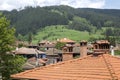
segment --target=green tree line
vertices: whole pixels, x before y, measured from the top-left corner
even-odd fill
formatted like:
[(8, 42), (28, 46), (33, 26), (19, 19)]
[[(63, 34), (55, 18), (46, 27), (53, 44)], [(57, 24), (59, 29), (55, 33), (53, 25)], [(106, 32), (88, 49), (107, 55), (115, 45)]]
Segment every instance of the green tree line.
[[(0, 11), (4, 14), (5, 14), (7, 18), (11, 20), (11, 26), (15, 26), (16, 32), (16, 36), (18, 36), (23, 35), (21, 36), (28, 35), (30, 33), (34, 34), (39, 30), (37, 29), (41, 29), (47, 26), (54, 25), (68, 25), (68, 28), (77, 30), (82, 31), (86, 31), (90, 32), (90, 33), (102, 28), (103, 27), (107, 27), (120, 28), (120, 10), (103, 9), (99, 9), (83, 8), (73, 8), (68, 6), (60, 5), (61, 6), (57, 6), (39, 7), (39, 6), (35, 8), (29, 6), (24, 9), (20, 10), (4, 11)], [(118, 32), (120, 32), (119, 30)]]

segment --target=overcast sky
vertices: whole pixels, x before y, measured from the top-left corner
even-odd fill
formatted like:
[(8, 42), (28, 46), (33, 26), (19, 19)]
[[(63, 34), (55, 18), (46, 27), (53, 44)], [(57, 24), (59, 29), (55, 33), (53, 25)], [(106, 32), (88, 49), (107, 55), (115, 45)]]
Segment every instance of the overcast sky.
[(24, 8), (26, 6), (42, 6), (40, 7), (44, 6), (59, 5), (66, 5), (71, 6), (75, 8), (94, 8), (109, 9), (120, 9), (120, 0), (0, 0), (0, 10), (9, 10), (9, 11), (13, 9), (17, 9)]

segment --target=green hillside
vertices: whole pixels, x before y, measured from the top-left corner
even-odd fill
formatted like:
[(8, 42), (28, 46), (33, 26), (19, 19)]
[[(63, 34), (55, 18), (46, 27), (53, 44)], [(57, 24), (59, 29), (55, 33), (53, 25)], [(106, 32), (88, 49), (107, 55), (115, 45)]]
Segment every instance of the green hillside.
[[(33, 42), (35, 43), (42, 39), (55, 40), (58, 38), (60, 38), (67, 37), (77, 41), (84, 39), (88, 40), (88, 39), (92, 40), (95, 38), (103, 37), (103, 38), (108, 40), (112, 42), (120, 42), (120, 36), (119, 38), (120, 32), (120, 10), (104, 9), (99, 9), (81, 8), (73, 8), (68, 6), (62, 5), (58, 6), (37, 7), (30, 7), (30, 6), (18, 11), (19, 10), (5, 11), (0, 11), (1, 12), (11, 21), (11, 27), (14, 27), (16, 30), (16, 34), (15, 34), (18, 40), (23, 41), (30, 41), (30, 34), (36, 35), (34, 36)], [(55, 25), (67, 25), (67, 28), (63, 27), (65, 28), (59, 26), (55, 27)], [(101, 34), (103, 35), (105, 36), (101, 36)], [(46, 28), (44, 27), (49, 26)], [(54, 27), (52, 26), (53, 24), (54, 26)], [(50, 27), (52, 28), (49, 28)], [(75, 31), (76, 30), (78, 31)]]
[(64, 25), (57, 25), (55, 26), (48, 26), (39, 31), (38, 32), (36, 35), (34, 35), (33, 43), (36, 43), (40, 41), (45, 39), (46, 40), (50, 40), (51, 41), (56, 40), (61, 38), (65, 38), (65, 37), (79, 42), (81, 40), (89, 40), (91, 38), (95, 38), (104, 37), (101, 35), (101, 31), (97, 31), (96, 34), (94, 34), (88, 35), (90, 34), (86, 31), (78, 31), (66, 28), (66, 26)]
[[(73, 8), (69, 6), (61, 5), (59, 6), (55, 6), (39, 7), (39, 6), (35, 8), (33, 7), (25, 7), (25, 9), (20, 10), (4, 11), (0, 11), (1, 12), (11, 21), (11, 26), (15, 27), (16, 31), (16, 36), (20, 35), (18, 34), (26, 35), (31, 32), (31, 33), (35, 34), (39, 28), (40, 29), (43, 28), (47, 26), (56, 25), (68, 25), (70, 21), (72, 21), (74, 26), (74, 22), (76, 26), (69, 27), (72, 29), (79, 30), (79, 31), (84, 30), (90, 31), (92, 27), (99, 29), (101, 29), (103, 27), (107, 27), (120, 28), (120, 10), (103, 9), (99, 9), (81, 8)], [(76, 19), (74, 19), (76, 16), (82, 18), (82, 22), (76, 21)], [(77, 26), (76, 24), (80, 24), (82, 26)], [(84, 22), (85, 20), (85, 24)], [(87, 26), (86, 24), (87, 22)], [(81, 27), (83, 28), (80, 28)]]

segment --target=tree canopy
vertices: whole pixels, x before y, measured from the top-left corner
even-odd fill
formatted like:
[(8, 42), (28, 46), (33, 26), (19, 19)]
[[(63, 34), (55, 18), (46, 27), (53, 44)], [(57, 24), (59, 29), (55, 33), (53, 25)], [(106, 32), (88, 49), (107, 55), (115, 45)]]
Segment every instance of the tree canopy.
[(56, 43), (55, 48), (61, 50), (63, 46), (65, 46), (66, 43), (61, 42), (57, 42), (57, 45)]
[(2, 80), (10, 80), (10, 74), (11, 74), (21, 71), (21, 66), (24, 62), (24, 58), (16, 56), (14, 56), (11, 54), (10, 53), (10, 52), (13, 48), (13, 44), (15, 40), (15, 35), (14, 37), (15, 30), (14, 28), (10, 28), (10, 21), (5, 18), (1, 13), (0, 16), (0, 71), (2, 78)]
[(76, 29), (74, 30), (84, 31), (93, 32), (93, 31), (95, 28), (91, 23), (84, 18), (79, 17), (75, 16), (73, 19), (73, 22), (69, 24), (69, 28)]

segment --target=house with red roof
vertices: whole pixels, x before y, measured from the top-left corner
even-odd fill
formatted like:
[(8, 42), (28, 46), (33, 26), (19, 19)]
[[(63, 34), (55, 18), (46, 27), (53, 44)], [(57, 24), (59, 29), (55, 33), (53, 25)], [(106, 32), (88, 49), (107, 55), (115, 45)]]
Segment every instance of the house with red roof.
[(37, 68), (16, 74), (11, 75), (12, 78), (18, 80), (49, 80), (47, 79), (52, 80), (120, 80), (120, 58), (112, 56), (111, 55), (106, 53), (107, 54), (101, 54), (96, 56), (92, 55), (91, 55), (84, 57), (76, 59), (65, 61), (54, 64), (49, 65), (42, 67)]
[[(70, 56), (68, 57), (70, 58), (66, 58), (63, 62), (60, 62), (55, 64), (51, 64), (43, 67), (39, 67), (31, 70), (27, 70), (27, 71), (16, 74), (11, 75), (12, 79), (21, 80), (53, 80), (120, 80), (120, 58), (110, 55), (108, 52), (104, 51), (104, 48), (101, 48), (100, 51), (103, 50), (102, 53), (98, 52), (95, 52), (89, 55), (88, 56), (86, 52), (87, 48), (87, 46), (86, 48), (87, 43), (86, 41), (82, 41), (80, 42), (80, 46), (82, 50), (81, 52), (82, 56), (82, 57), (76, 59), (72, 59), (72, 53), (73, 55), (72, 48), (73, 50), (72, 46), (68, 45), (63, 47), (63, 50), (66, 50), (63, 53), (63, 57), (67, 57), (66, 55)], [(97, 43), (100, 44), (104, 44), (103, 42), (101, 43)], [(69, 60), (66, 60), (67, 59)]]

